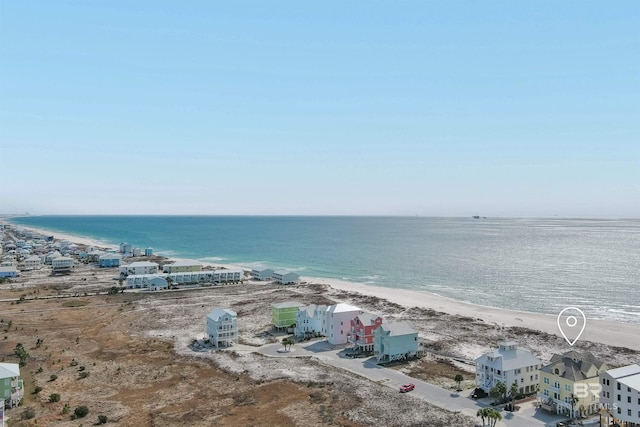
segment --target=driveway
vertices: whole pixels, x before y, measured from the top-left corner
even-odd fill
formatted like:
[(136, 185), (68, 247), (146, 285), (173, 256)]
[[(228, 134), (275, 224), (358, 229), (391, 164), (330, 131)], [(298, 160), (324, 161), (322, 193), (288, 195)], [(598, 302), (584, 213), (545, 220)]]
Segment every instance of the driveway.
[[(399, 389), (400, 385), (407, 383), (415, 384), (415, 390), (407, 394), (407, 398), (419, 398), (435, 405), (452, 411), (461, 412), (475, 418), (478, 409), (489, 406), (488, 399), (477, 401), (470, 398), (470, 390), (464, 391), (459, 394), (408, 376), (397, 370), (389, 369), (376, 364), (376, 358), (360, 359), (343, 356), (348, 345), (334, 346), (325, 341), (316, 341), (295, 344), (289, 352), (284, 352), (282, 343), (266, 345), (255, 350), (264, 355), (274, 357), (306, 357), (313, 356), (328, 364), (338, 368), (346, 370), (392, 388)], [(502, 411), (503, 419), (497, 426), (530, 427), (555, 427), (556, 423), (564, 418), (551, 415), (535, 408), (531, 402), (523, 405), (519, 412), (513, 413)]]

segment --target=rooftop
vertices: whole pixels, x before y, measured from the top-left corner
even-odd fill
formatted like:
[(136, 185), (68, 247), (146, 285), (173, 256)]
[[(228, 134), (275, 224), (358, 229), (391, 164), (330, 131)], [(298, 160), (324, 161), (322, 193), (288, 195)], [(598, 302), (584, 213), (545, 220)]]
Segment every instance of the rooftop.
[(3, 379), (16, 377), (20, 376), (20, 372), (19, 365), (15, 363), (0, 363), (0, 379)]
[(303, 307), (306, 305), (296, 301), (286, 301), (288, 302), (274, 303), (273, 302), (272, 307), (277, 309), (284, 308)]
[(358, 311), (362, 311), (359, 308), (345, 303), (339, 303), (328, 307), (330, 308), (326, 311), (333, 313), (351, 312)]
[(382, 330), (389, 332), (391, 336), (398, 336), (412, 334), (417, 332), (412, 326), (409, 322), (403, 321), (396, 322), (392, 322), (384, 324), (384, 323), (378, 328)]

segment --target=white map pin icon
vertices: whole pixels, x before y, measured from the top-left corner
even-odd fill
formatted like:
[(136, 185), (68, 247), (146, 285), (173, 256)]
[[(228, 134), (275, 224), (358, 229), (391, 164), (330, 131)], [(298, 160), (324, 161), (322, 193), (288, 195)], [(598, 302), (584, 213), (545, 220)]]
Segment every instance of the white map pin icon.
[[(574, 345), (582, 334), (586, 326), (586, 318), (583, 312), (579, 309), (575, 307), (567, 307), (560, 312), (557, 318), (557, 324), (560, 331), (563, 336), (570, 346)], [(575, 339), (571, 340), (567, 335), (568, 332), (573, 332), (577, 330), (578, 318), (573, 315), (568, 316), (565, 318), (562, 317), (564, 313), (569, 310), (574, 310), (578, 313), (582, 320), (582, 326), (580, 330), (576, 335)], [(564, 332), (566, 328), (567, 333)]]

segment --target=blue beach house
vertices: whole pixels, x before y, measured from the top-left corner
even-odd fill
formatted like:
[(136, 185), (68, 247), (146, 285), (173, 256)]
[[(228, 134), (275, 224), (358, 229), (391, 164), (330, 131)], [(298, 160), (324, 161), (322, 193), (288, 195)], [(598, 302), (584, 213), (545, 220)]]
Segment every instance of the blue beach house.
[(120, 265), (121, 259), (120, 255), (107, 253), (100, 256), (99, 255), (99, 259), (98, 263), (99, 267), (107, 268), (112, 267), (119, 267)]
[(386, 361), (405, 360), (410, 357), (416, 356), (418, 352), (418, 332), (407, 322), (393, 322), (381, 324), (374, 332), (373, 349), (378, 361)]

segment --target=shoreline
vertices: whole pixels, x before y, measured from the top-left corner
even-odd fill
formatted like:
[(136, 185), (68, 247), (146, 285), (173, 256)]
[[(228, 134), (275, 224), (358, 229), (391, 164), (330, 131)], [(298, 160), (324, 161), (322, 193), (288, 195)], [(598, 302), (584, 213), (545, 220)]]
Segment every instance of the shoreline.
[[(558, 329), (556, 316), (547, 314), (520, 311), (474, 304), (455, 300), (425, 291), (382, 287), (336, 279), (301, 276), (302, 281), (330, 286), (334, 291), (351, 292), (381, 298), (407, 308), (417, 307), (475, 319), (483, 319), (486, 323), (504, 327), (519, 327), (535, 330), (562, 337)], [(617, 347), (625, 347), (640, 351), (640, 324), (628, 323), (588, 318), (586, 328), (578, 341), (591, 341)], [(2, 219), (0, 223), (6, 223), (46, 235), (54, 235), (57, 239), (66, 240), (74, 243), (105, 248), (117, 249), (116, 246), (90, 238), (72, 235), (55, 231), (12, 223), (9, 219)], [(204, 266), (246, 269), (240, 265), (208, 262), (188, 259), (200, 263)], [(172, 260), (188, 260), (185, 258), (171, 257), (158, 253), (157, 256), (164, 256)], [(567, 350), (572, 348), (567, 343)]]

